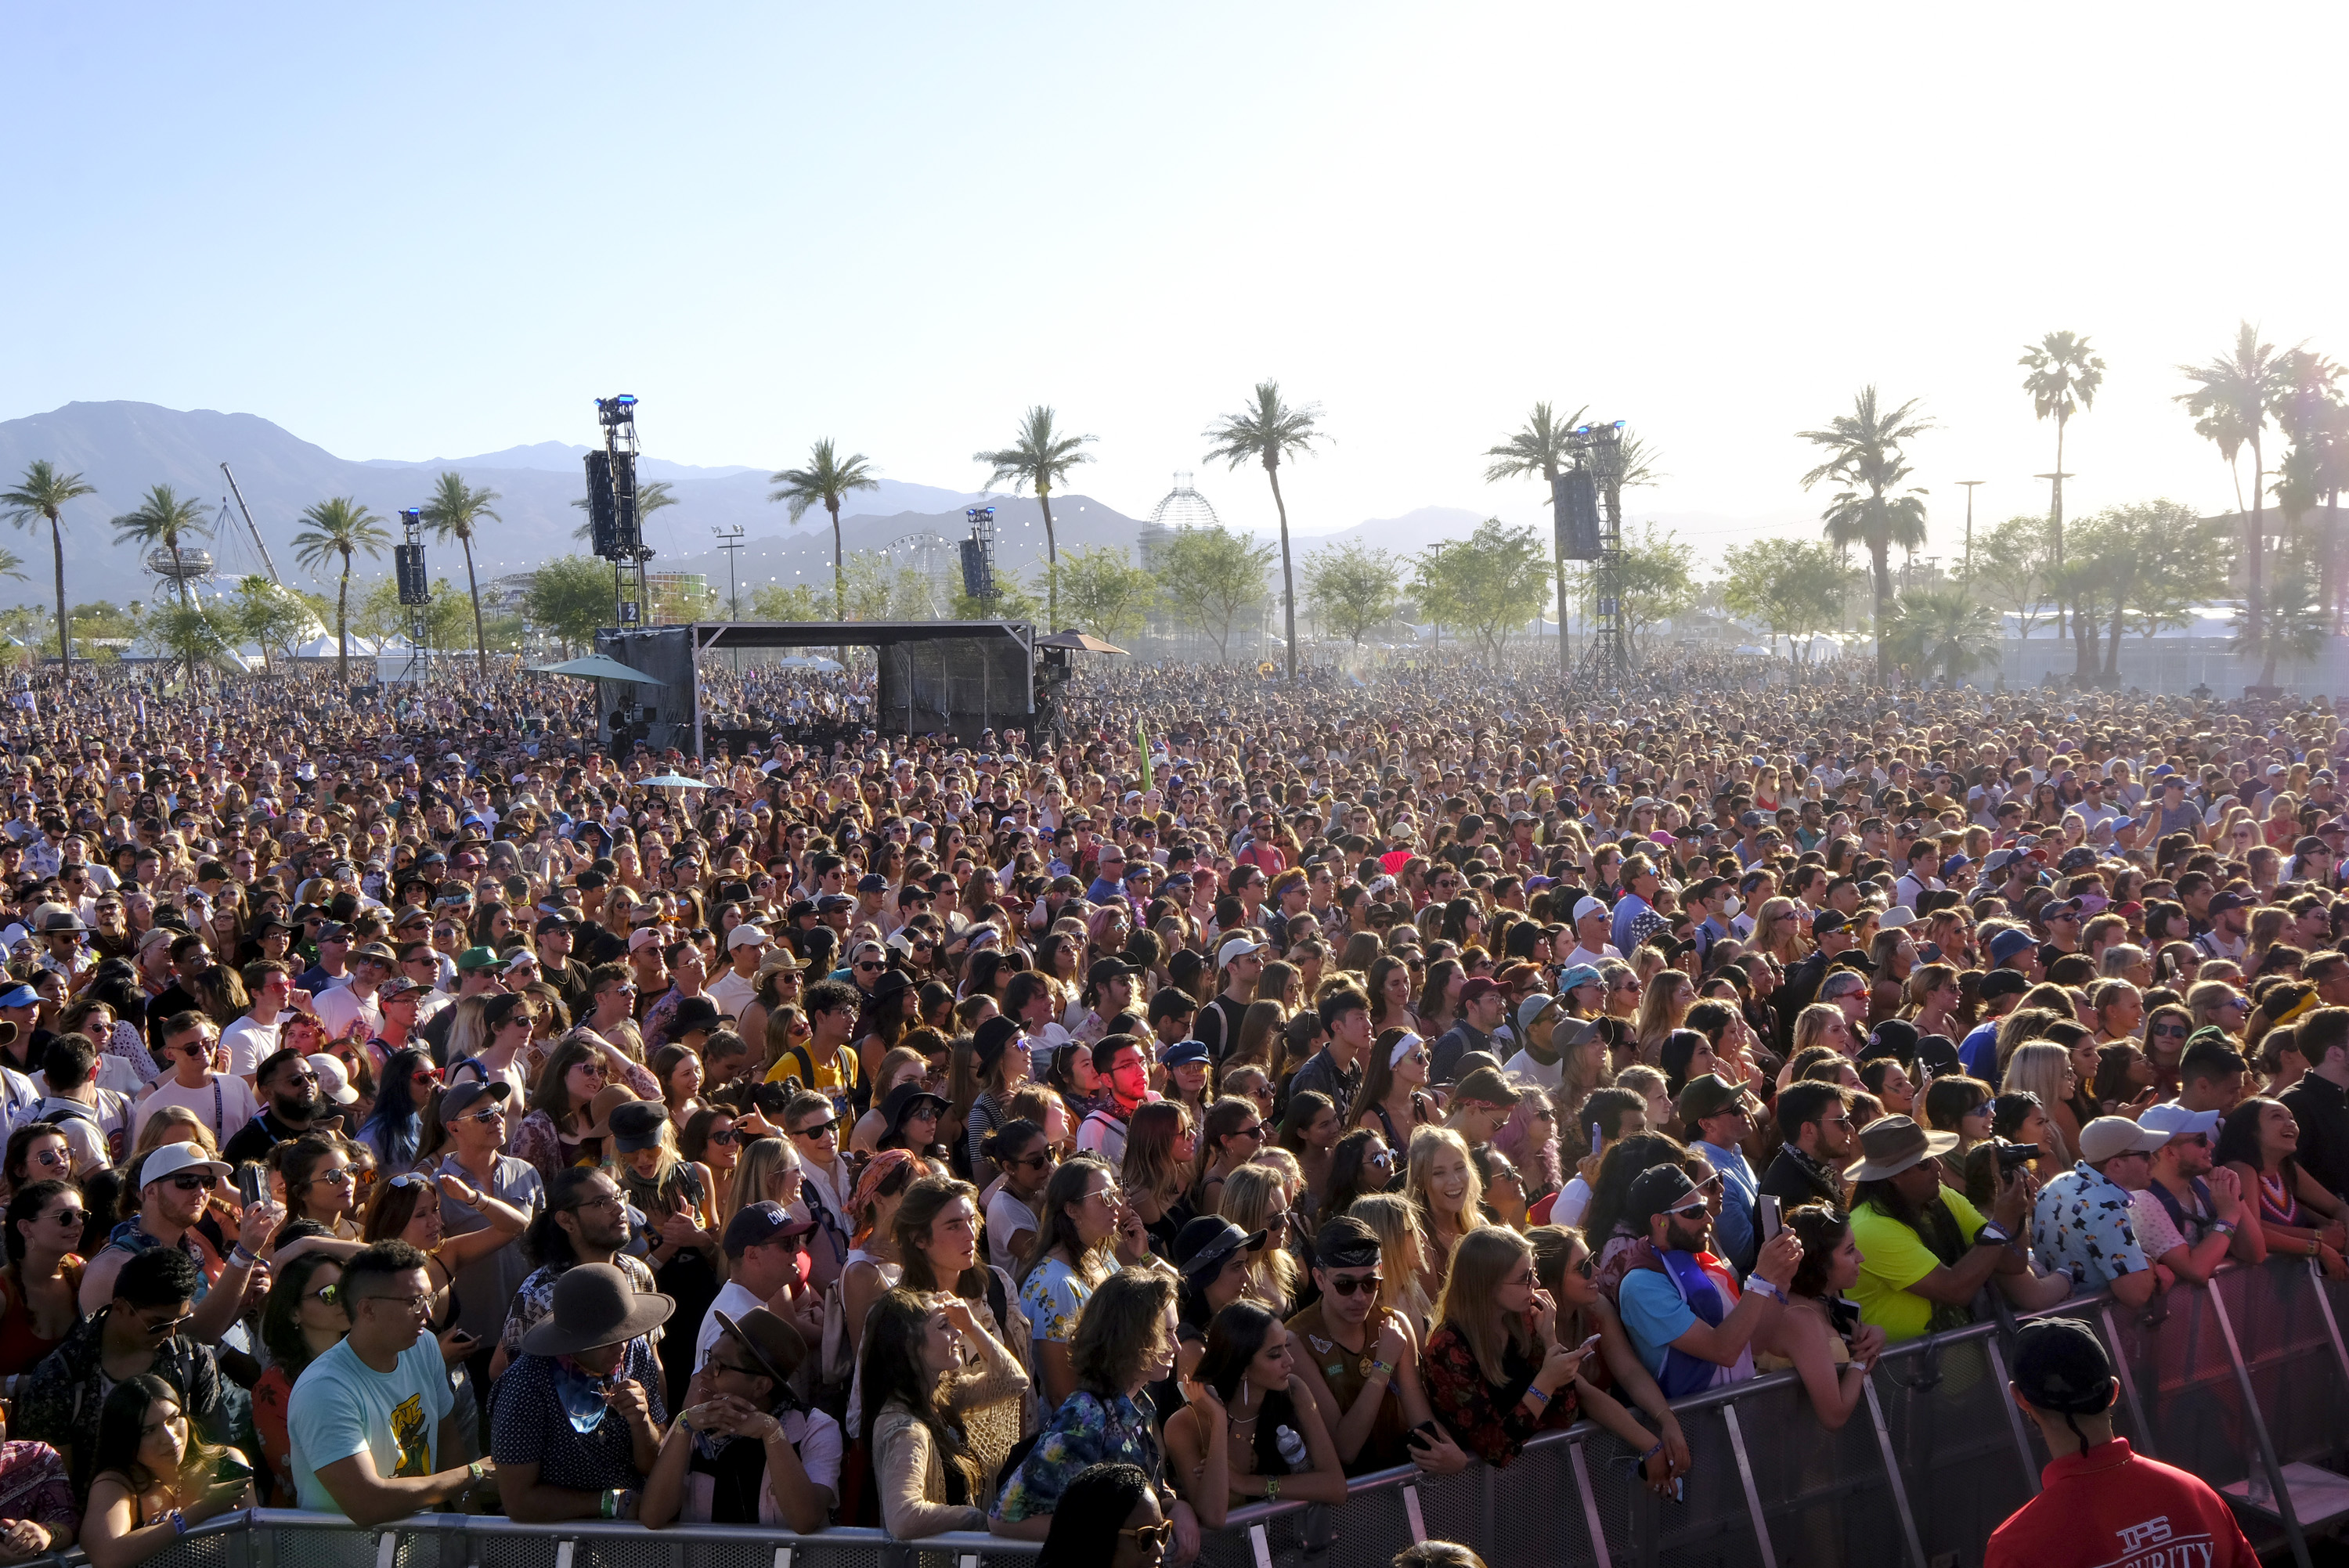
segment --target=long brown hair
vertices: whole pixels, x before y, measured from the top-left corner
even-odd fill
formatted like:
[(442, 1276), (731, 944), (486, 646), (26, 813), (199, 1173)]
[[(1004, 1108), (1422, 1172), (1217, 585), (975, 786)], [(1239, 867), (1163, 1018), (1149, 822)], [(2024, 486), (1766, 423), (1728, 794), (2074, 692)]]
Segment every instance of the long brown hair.
[(1486, 1382), (1498, 1387), (1508, 1380), (1504, 1359), (1511, 1350), (1524, 1357), (1534, 1351), (1533, 1333), (1524, 1322), (1500, 1309), (1496, 1299), (1500, 1286), (1532, 1262), (1533, 1249), (1521, 1234), (1506, 1227), (1487, 1226), (1464, 1234), (1454, 1249), (1436, 1310), (1437, 1324), (1454, 1329), (1465, 1343)]

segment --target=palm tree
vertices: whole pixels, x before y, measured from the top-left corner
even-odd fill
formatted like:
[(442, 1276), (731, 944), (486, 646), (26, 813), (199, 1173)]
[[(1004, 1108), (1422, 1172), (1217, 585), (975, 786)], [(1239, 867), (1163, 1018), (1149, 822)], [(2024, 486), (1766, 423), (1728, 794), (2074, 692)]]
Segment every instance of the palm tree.
[[(2243, 624), (2247, 645), (2262, 638), (2267, 623), (2263, 564), (2265, 487), (2262, 435), (2271, 407), (2290, 390), (2290, 358), (2259, 340), (2258, 330), (2244, 321), (2230, 354), (2203, 366), (2178, 366), (2178, 372), (2197, 386), (2175, 397), (2196, 419), (2195, 431), (2214, 442), (2232, 470), (2238, 452), (2247, 444), (2253, 458), (2254, 473), (2244, 557), (2246, 600)], [(2278, 649), (2268, 647), (2260, 685), (2273, 686)], [(2238, 478), (2239, 514), (2242, 503)]]
[[(642, 482), (637, 486), (636, 508), (640, 537), (643, 523), (653, 512), (678, 503), (668, 481), (651, 480)], [(574, 529), (574, 538), (592, 542), (594, 535), (593, 518)], [(585, 511), (590, 506), (586, 497), (574, 499), (569, 504)]]
[[(1485, 453), (1490, 459), (1485, 476), (1488, 483), (1538, 474), (1553, 493), (1561, 470), (1571, 464), (1572, 451), (1568, 439), (1588, 408), (1578, 409), (1562, 421), (1555, 419), (1550, 403), (1537, 401), (1524, 427)], [(1560, 676), (1568, 671), (1566, 557), (1561, 550), (1555, 562), (1558, 624)]]
[(877, 489), (879, 481), (862, 453), (838, 458), (833, 440), (827, 437), (813, 443), (807, 468), (780, 471), (770, 477), (775, 486), (768, 500), (788, 503), (788, 521), (796, 525), (811, 507), (821, 503), (829, 514), (834, 537), (835, 621), (845, 620), (845, 589), (840, 511), (843, 499), (859, 489)]
[(1841, 549), (1863, 543), (1870, 555), (1879, 680), (1889, 672), (1889, 655), (1879, 630), (1889, 624), (1892, 595), (1888, 556), (1894, 545), (1911, 551), (1925, 543), (1927, 530), (1922, 488), (1900, 489), (1911, 472), (1901, 449), (1903, 442), (1934, 428), (1931, 421), (1917, 415), (1915, 398), (1888, 412), (1879, 409), (1878, 389), (1871, 384), (1857, 393), (1852, 413), (1836, 417), (1826, 428), (1796, 433), (1827, 450), (1829, 459), (1803, 477), (1806, 490), (1828, 478), (1844, 486), (1823, 513), (1826, 535)]
[(1001, 449), (974, 453), (973, 461), (990, 465), (988, 490), (1008, 480), (1033, 490), (1039, 499), (1047, 534), (1048, 563), (1048, 623), (1057, 631), (1057, 552), (1054, 522), (1049, 504), (1052, 487), (1062, 482), (1074, 466), (1093, 459), (1080, 449), (1096, 438), (1089, 435), (1065, 435), (1055, 429), (1055, 410), (1048, 406), (1031, 406), (1027, 411), (1012, 446)]
[(391, 540), (385, 523), (351, 497), (339, 497), (314, 504), (301, 515), (311, 526), (295, 535), (292, 541), (297, 562), (313, 572), (339, 561), (340, 579), (337, 600), (338, 682), (347, 685), (347, 598), (353, 556), (361, 550), (374, 559)]
[(133, 542), (144, 550), (160, 546), (170, 552), (182, 607), (191, 607), (192, 600), (182, 568), (182, 539), (189, 537), (208, 537), (211, 527), (195, 498), (179, 498), (170, 485), (154, 485), (136, 509), (111, 521), (119, 542)]
[(1316, 427), (1320, 411), (1319, 404), (1292, 408), (1283, 403), (1277, 382), (1268, 380), (1255, 387), (1255, 405), (1237, 414), (1226, 416), (1203, 433), (1212, 445), (1204, 460), (1225, 459), (1230, 471), (1249, 460), (1258, 461), (1268, 473), (1279, 518), (1288, 678), (1294, 682), (1297, 673), (1295, 596), (1289, 531), (1278, 469), (1283, 456), (1304, 456), (1316, 439), (1325, 438)]
[(500, 499), (496, 491), (469, 489), (458, 472), (445, 471), (440, 475), (431, 498), (422, 509), (423, 519), (443, 541), (453, 536), (462, 543), (466, 560), (472, 614), (476, 634), (477, 669), (486, 678), (486, 645), (475, 565), (471, 547), (480, 522), (486, 521), (502, 521), (490, 504)]
[(1997, 609), (1976, 601), (1964, 588), (1953, 585), (1936, 589), (1906, 591), (1900, 594), (1881, 642), (1903, 663), (1917, 666), (1920, 676), (1929, 677), (1938, 667), (1946, 683), (1954, 683), (1974, 668), (1999, 659), (2002, 623)]
[(2064, 435), (2069, 418), (2075, 412), (2090, 408), (2104, 377), (2105, 362), (2093, 352), (2088, 339), (2065, 330), (2048, 333), (2038, 345), (2027, 346), (2018, 364), (2029, 370), (2022, 387), (2032, 396), (2036, 418), (2055, 419), (2057, 449), (2050, 512), (2050, 543), (2054, 562), (2063, 563), (2063, 484)]
[(79, 474), (62, 474), (46, 459), (32, 461), (16, 489), (0, 493), (0, 508), (5, 508), (10, 521), (29, 529), (36, 517), (47, 521), (51, 530), (59, 630), (61, 663), (69, 676), (71, 660), (59, 516), (63, 503), (97, 492)]

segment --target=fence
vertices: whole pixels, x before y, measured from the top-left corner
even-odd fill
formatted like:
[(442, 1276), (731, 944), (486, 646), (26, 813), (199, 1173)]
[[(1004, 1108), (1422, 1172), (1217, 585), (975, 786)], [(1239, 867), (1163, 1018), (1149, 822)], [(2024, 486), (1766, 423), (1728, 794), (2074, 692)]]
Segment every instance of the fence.
[[(1687, 1399), (1675, 1407), (1694, 1461), (1680, 1499), (1658, 1501), (1637, 1480), (1634, 1450), (1588, 1423), (1535, 1439), (1511, 1466), (1431, 1479), (1407, 1468), (1357, 1479), (1342, 1509), (1288, 1503), (1241, 1508), (1204, 1545), (1202, 1568), (1310, 1563), (1329, 1568), (1383, 1568), (1403, 1545), (1431, 1537), (1468, 1543), (1494, 1568), (1592, 1563), (1600, 1568), (1816, 1568), (1857, 1564), (1934, 1568), (1978, 1561), (1991, 1531), (2035, 1492), (2047, 1454), (2007, 1393), (2008, 1318), (1904, 1346), (1881, 1358), (1850, 1421), (1835, 1432), (1818, 1423), (1789, 1372)], [(2286, 1545), (2309, 1568), (2308, 1533), (2349, 1512), (2349, 1481), (2337, 1473), (2349, 1456), (2349, 1357), (2340, 1326), (2349, 1285), (2325, 1281), (2303, 1260), (2224, 1270), (2209, 1287), (2178, 1286), (2142, 1313), (2092, 1296), (2044, 1312), (2089, 1321), (2113, 1354), (2123, 1388), (2116, 1426), (2138, 1451), (2191, 1470), (2230, 1495), (2256, 1546)], [(839, 1529), (807, 1537), (744, 1527), (678, 1526), (653, 1532), (629, 1523), (519, 1524), (500, 1517), (420, 1515), (370, 1532), (320, 1515), (257, 1510), (207, 1523), (153, 1562), (160, 1568), (1027, 1568), (1038, 1548), (974, 1533), (902, 1543), (875, 1530)]]

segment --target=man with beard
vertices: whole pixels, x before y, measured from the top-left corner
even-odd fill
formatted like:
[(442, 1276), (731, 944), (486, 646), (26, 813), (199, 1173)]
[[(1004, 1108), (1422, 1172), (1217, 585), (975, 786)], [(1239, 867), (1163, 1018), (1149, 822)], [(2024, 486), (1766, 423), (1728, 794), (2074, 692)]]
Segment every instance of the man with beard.
[(1624, 1219), (1648, 1238), (1621, 1280), (1619, 1295), (1621, 1315), (1636, 1352), (1669, 1399), (1754, 1377), (1750, 1342), (1762, 1326), (1783, 1309), (1786, 1290), (1802, 1259), (1803, 1246), (1791, 1228), (1782, 1229), (1761, 1247), (1757, 1265), (1740, 1289), (1727, 1264), (1706, 1251), (1712, 1230), (1710, 1203), (1680, 1163), (1653, 1166), (1633, 1181)]
[(1811, 1079), (1790, 1084), (1776, 1096), (1772, 1109), (1783, 1144), (1757, 1183), (1757, 1194), (1777, 1197), (1785, 1212), (1812, 1203), (1842, 1209), (1846, 1204), (1841, 1171), (1857, 1150), (1857, 1130), (1851, 1119), (1849, 1091), (1837, 1083)]
[(222, 1150), (222, 1158), (233, 1165), (263, 1161), (278, 1142), (300, 1138), (330, 1114), (330, 1109), (318, 1096), (320, 1076), (300, 1051), (289, 1048), (277, 1050), (261, 1062), (254, 1079), (264, 1101), (263, 1109), (233, 1135)]
[(639, 1295), (658, 1295), (651, 1271), (638, 1259), (621, 1252), (630, 1239), (629, 1207), (612, 1177), (596, 1167), (570, 1167), (558, 1171), (545, 1185), (545, 1207), (536, 1214), (523, 1238), (524, 1251), (543, 1263), (521, 1284), (507, 1312), (490, 1374), (495, 1379), (520, 1353), (523, 1337), (551, 1312), (555, 1284), (564, 1273), (580, 1264), (609, 1264), (627, 1274)]

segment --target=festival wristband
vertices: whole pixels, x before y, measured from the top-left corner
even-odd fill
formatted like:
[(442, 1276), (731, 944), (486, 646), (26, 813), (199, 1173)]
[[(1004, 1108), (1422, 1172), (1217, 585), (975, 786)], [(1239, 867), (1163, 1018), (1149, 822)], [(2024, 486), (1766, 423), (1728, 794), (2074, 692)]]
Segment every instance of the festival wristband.
[(1748, 1276), (1744, 1283), (1745, 1291), (1761, 1295), (1783, 1305), (1786, 1299), (1783, 1292), (1774, 1283), (1757, 1274)]
[(1371, 1363), (1370, 1373), (1372, 1378), (1392, 1378), (1395, 1369), (1394, 1365), (1383, 1360), (1374, 1360)]

